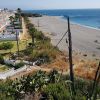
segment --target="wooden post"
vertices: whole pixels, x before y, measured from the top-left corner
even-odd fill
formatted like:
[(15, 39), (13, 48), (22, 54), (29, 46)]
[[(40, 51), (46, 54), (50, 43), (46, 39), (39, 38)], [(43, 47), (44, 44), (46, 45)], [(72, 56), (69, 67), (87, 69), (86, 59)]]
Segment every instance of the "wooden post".
[(38, 20), (38, 29), (39, 27), (39, 18)]
[(38, 26), (38, 32), (39, 30), (40, 24), (39, 19), (38, 17), (37, 28)]
[(92, 100), (96, 100), (97, 93), (96, 95), (97, 89), (95, 88), (97, 88), (100, 76), (99, 72), (100, 74), (100, 61), (96, 72), (95, 75), (93, 86), (91, 91), (92, 91), (90, 96), (90, 100), (94, 95), (94, 99)]
[(75, 94), (74, 81), (74, 77), (73, 68), (72, 55), (72, 43), (71, 34), (70, 27), (69, 16), (68, 19), (68, 34), (69, 46), (69, 60), (70, 72), (70, 79), (72, 83), (71, 88), (72, 88), (72, 92)]
[(16, 36), (17, 48), (17, 52), (19, 58), (19, 45), (18, 38), (17, 29), (16, 32)]
[(27, 38), (26, 40), (26, 50), (27, 48)]

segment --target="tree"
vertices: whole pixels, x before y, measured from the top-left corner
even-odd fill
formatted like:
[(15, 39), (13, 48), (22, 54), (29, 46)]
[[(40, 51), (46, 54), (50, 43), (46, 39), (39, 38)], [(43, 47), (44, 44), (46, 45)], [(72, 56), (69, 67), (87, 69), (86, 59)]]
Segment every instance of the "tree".
[(29, 23), (27, 23), (26, 27), (29, 29), (33, 28), (35, 26), (33, 24)]
[(18, 8), (17, 11), (18, 14), (21, 14), (22, 11), (21, 8)]
[[(9, 19), (11, 23), (12, 26), (14, 26), (14, 17), (12, 16), (10, 16)], [(12, 34), (13, 32), (13, 27), (12, 29)]]
[(10, 16), (9, 19), (12, 25), (14, 25), (14, 17), (12, 16)]
[(15, 13), (15, 20), (17, 21), (19, 17), (18, 13)]
[(17, 13), (19, 16), (19, 20), (21, 23), (21, 12), (22, 12), (21, 8), (19, 8), (17, 9)]
[(33, 27), (29, 29), (29, 33), (32, 39), (32, 44), (34, 47), (34, 41), (35, 33), (38, 31)]

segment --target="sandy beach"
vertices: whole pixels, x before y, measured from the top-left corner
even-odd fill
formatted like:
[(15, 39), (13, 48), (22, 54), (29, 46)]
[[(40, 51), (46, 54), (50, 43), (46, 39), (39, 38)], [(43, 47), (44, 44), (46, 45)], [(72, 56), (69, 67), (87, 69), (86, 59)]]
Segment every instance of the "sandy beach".
[[(73, 51), (79, 52), (78, 53), (80, 54), (81, 51), (82, 55), (86, 54), (91, 57), (91, 56), (94, 57), (99, 57), (100, 55), (100, 30), (91, 28), (89, 27), (84, 26), (73, 23), (71, 23), (71, 31), (72, 35)], [(30, 18), (31, 21), (35, 26), (36, 27), (40, 30), (48, 34), (49, 34), (49, 35), (51, 39), (52, 44), (55, 45), (56, 45), (63, 35), (67, 30), (67, 20), (63, 19), (59, 17), (49, 16), (45, 16), (41, 17), (35, 18)], [(58, 46), (60, 50), (65, 51), (69, 50), (68, 49), (68, 45), (66, 43), (67, 34), (62, 41)]]

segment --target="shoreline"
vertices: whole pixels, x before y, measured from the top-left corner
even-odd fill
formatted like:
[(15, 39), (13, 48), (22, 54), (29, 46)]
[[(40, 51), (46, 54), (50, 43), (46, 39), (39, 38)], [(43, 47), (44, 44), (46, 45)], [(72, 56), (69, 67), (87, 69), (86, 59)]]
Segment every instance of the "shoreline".
[[(100, 32), (100, 29), (95, 27), (90, 26), (81, 24), (76, 22), (70, 21), (71, 25), (72, 24), (78, 25), (83, 27), (92, 29), (97, 30), (99, 30)], [(64, 16), (54, 16), (57, 17), (66, 21), (67, 21), (66, 17), (65, 19)], [(70, 18), (70, 17), (69, 16), (69, 18)]]
[(73, 24), (81, 26), (86, 28), (90, 28), (91, 29), (100, 31), (100, 29), (98, 28), (93, 27), (81, 24), (73, 22), (70, 23)]
[[(79, 54), (82, 53), (82, 56), (86, 54), (88, 58), (88, 55), (90, 55), (90, 57), (94, 58), (98, 58), (100, 55), (100, 49), (99, 51), (100, 45), (99, 47), (100, 43), (100, 31), (99, 29), (97, 29), (90, 27), (86, 26), (71, 22), (71, 29), (73, 46), (73, 50), (77, 53)], [(39, 30), (49, 34), (51, 39), (51, 43), (54, 45), (56, 45), (58, 41), (59, 41), (63, 34), (61, 33), (65, 33), (67, 29), (67, 20), (62, 18), (61, 16), (42, 16), (44, 17), (34, 18), (30, 18), (30, 21), (36, 26), (37, 26), (38, 21), (39, 21), (40, 27), (39, 27), (35, 27), (39, 29)], [(62, 41), (60, 45), (58, 46), (61, 51), (65, 51), (69, 49), (67, 48), (65, 40), (67, 36), (66, 34), (66, 36)], [(93, 42), (98, 39), (99, 43)]]

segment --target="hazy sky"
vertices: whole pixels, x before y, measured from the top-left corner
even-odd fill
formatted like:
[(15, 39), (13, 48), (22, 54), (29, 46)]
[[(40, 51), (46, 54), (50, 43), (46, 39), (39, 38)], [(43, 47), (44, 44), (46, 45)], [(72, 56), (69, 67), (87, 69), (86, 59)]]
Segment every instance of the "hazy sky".
[(100, 0), (0, 0), (0, 8), (2, 8), (6, 7), (11, 9), (15, 9), (19, 7), (23, 9), (71, 9), (86, 8), (100, 8)]

